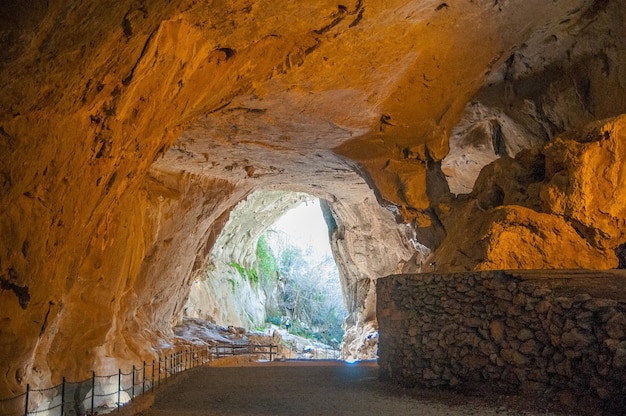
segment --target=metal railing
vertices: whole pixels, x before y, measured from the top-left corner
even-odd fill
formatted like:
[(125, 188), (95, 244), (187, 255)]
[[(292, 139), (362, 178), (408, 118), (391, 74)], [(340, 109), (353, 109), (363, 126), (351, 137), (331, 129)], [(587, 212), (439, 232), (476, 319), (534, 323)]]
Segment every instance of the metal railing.
[(274, 345), (270, 344), (265, 345), (251, 344), (225, 343), (220, 343), (211, 347), (211, 353), (214, 357), (219, 358), (228, 356), (243, 355), (256, 355), (265, 356), (270, 361), (272, 361), (274, 356), (278, 353), (278, 347)]
[(206, 364), (214, 359), (230, 355), (251, 354), (269, 357), (270, 362), (277, 351), (276, 345), (230, 344), (224, 343), (206, 347), (206, 349), (189, 349), (164, 355), (148, 364), (145, 360), (141, 366), (133, 366), (129, 372), (123, 372), (120, 368), (116, 374), (106, 375), (98, 375), (92, 371), (92, 377), (81, 381), (69, 382), (63, 376), (61, 384), (45, 389), (32, 388), (27, 383), (25, 393), (12, 397), (0, 400), (0, 416), (88, 416), (108, 413), (120, 408), (135, 398), (149, 391), (153, 391), (175, 374)]

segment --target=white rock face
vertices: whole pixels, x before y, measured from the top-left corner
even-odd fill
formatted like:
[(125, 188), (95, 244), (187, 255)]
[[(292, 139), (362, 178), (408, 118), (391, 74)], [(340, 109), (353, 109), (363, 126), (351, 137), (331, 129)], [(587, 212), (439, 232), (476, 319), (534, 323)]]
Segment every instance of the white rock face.
[(231, 211), (228, 220), (216, 241), (206, 262), (206, 267), (195, 272), (195, 281), (191, 288), (184, 314), (188, 316), (205, 319), (221, 325), (234, 325), (251, 329), (261, 326), (265, 321), (265, 309), (266, 295), (261, 286), (242, 276), (237, 267), (248, 269), (256, 268), (256, 248), (259, 237), (277, 220), (287, 211), (309, 198), (307, 194), (279, 191), (259, 191), (251, 194)]
[[(354, 359), (370, 359), (376, 357), (376, 329), (374, 281), (379, 277), (398, 272), (414, 253), (405, 233), (406, 227), (399, 226), (390, 212), (382, 208), (369, 196), (360, 204), (323, 201), (322, 205), (330, 228), (331, 248), (339, 269), (344, 302), (350, 312), (344, 324), (346, 334), (343, 341), (344, 357)], [(256, 267), (255, 251), (259, 236), (281, 216), (290, 209), (309, 198), (308, 194), (279, 191), (263, 191), (251, 194), (233, 209), (208, 258), (206, 271), (199, 270), (194, 274), (195, 278), (184, 313), (188, 316), (206, 319), (222, 325), (232, 324), (252, 329), (264, 323), (266, 295), (260, 286), (243, 277), (233, 264), (248, 269)]]
[(497, 159), (504, 156), (513, 157), (522, 150), (541, 144), (543, 140), (530, 134), (504, 113), (499, 110), (486, 107), (479, 102), (472, 102), (467, 105), (461, 120), (452, 130), (449, 138), (450, 152), (442, 161), (441, 169), (446, 176), (451, 192), (455, 194), (467, 194), (471, 192), (475, 182), (482, 168)]

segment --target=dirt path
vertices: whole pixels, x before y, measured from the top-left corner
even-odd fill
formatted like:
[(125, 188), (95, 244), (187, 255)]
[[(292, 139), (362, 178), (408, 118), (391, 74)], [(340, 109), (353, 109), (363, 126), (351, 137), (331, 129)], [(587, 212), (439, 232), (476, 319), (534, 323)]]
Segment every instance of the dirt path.
[(201, 367), (179, 375), (176, 380), (156, 392), (152, 407), (134, 414), (144, 416), (264, 415), (295, 415), (299, 416), (316, 415), (409, 415), (430, 416), (453, 415), (550, 415), (545, 412), (512, 410), (498, 402), (485, 404), (481, 398), (463, 397), (449, 393), (435, 393), (433, 397), (409, 396), (391, 388), (378, 380), (378, 369), (375, 364), (367, 363), (354, 365), (332, 362), (309, 362), (305, 363), (271, 363), (240, 367)]

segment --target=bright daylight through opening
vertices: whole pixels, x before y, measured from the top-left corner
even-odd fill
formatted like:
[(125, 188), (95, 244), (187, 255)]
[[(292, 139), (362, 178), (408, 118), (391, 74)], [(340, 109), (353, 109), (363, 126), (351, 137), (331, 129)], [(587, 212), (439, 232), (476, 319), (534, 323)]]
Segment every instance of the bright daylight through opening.
[(180, 335), (186, 337), (193, 336), (220, 341), (226, 337), (236, 341), (237, 337), (270, 336), (281, 345), (280, 355), (286, 358), (322, 359), (329, 358), (340, 358), (340, 347), (344, 333), (343, 326), (347, 313), (338, 269), (331, 251), (328, 228), (318, 199), (306, 194), (289, 192), (268, 191), (253, 193), (233, 209), (211, 252), (209, 266), (195, 277), (185, 311), (186, 318), (178, 329)]

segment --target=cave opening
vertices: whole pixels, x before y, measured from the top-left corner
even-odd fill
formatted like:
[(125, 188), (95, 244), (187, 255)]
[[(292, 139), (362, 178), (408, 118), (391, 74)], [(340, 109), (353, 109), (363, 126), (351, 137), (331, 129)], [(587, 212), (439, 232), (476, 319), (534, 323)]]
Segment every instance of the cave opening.
[(340, 358), (339, 350), (344, 336), (344, 322), (347, 317), (345, 290), (330, 244), (330, 233), (337, 226), (326, 202), (306, 193), (279, 191), (258, 191), (251, 194), (232, 209), (228, 219), (214, 245), (206, 268), (194, 278), (185, 310), (186, 318), (204, 320), (221, 327), (233, 326), (245, 329), (248, 333), (279, 334), (286, 358)]
[(289, 333), (318, 341), (337, 350), (344, 335), (342, 324), (347, 315), (337, 266), (330, 245), (328, 227), (323, 215), (319, 199), (312, 198), (289, 210), (260, 237), (257, 246), (257, 255), (260, 265), (266, 275), (276, 275), (276, 280), (272, 287), (272, 297), (266, 304), (266, 323), (284, 327)]

